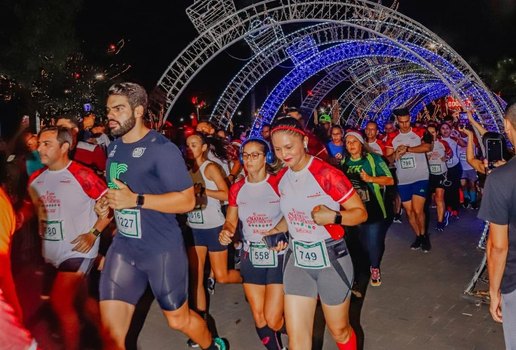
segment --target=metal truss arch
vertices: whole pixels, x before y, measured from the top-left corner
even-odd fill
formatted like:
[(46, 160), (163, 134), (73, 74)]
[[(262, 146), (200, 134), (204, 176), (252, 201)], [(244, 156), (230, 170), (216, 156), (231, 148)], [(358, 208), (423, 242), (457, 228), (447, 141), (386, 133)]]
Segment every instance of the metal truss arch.
[[(201, 34), (174, 59), (158, 82), (157, 90), (164, 97), (165, 117), (169, 114), (171, 109), (184, 89), (203, 67), (226, 48), (248, 35), (251, 22), (263, 21), (268, 17), (278, 24), (301, 22), (311, 23), (319, 21), (332, 22), (363, 28), (379, 37), (388, 38), (393, 41), (411, 42), (418, 46), (430, 46), (442, 57), (467, 74), (466, 80), (474, 80), (483, 90), (487, 90), (476, 74), (463, 59), (450, 48), (438, 37), (420, 24), (393, 10), (379, 4), (364, 0), (356, 0), (345, 2), (334, 0), (311, 1), (307, 0), (268, 0), (259, 2), (240, 10), (233, 7), (230, 0), (205, 1), (197, 0), (189, 10), (195, 20), (201, 18), (196, 25)], [(499, 118), (501, 114), (500, 108), (493, 107), (496, 112), (491, 117)], [(209, 4), (217, 2), (225, 6), (217, 8), (209, 8)], [(212, 16), (204, 16), (202, 12), (204, 4), (208, 4), (206, 9)], [(493, 100), (489, 103), (495, 107), (496, 99), (488, 95)], [(459, 95), (452, 85), (450, 90), (455, 94)], [(223, 14), (219, 8), (224, 8)], [(202, 18), (208, 18), (205, 23)]]

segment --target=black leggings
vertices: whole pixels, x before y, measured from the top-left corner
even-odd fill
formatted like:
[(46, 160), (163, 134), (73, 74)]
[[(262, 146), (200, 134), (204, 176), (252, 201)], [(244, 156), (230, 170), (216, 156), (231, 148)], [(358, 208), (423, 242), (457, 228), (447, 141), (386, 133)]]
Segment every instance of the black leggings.
[(451, 208), (451, 210), (458, 210), (460, 205), (460, 181), (462, 174), (462, 166), (459, 162), (456, 166), (449, 168), (446, 175), (450, 185), (445, 187), (445, 200), (446, 206)]

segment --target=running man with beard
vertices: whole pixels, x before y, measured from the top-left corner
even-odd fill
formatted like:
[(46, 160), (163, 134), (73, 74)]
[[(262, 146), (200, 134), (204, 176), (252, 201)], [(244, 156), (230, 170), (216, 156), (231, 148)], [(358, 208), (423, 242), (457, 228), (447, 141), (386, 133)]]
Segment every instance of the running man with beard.
[(219, 338), (213, 339), (204, 320), (188, 307), (188, 261), (181, 231), (175, 218), (175, 213), (186, 213), (192, 210), (195, 204), (194, 189), (184, 161), (178, 148), (159, 133), (146, 127), (143, 120), (147, 106), (147, 92), (139, 85), (127, 82), (113, 85), (108, 91), (107, 114), (112, 134), (119, 138), (108, 147), (107, 178), (109, 191), (97, 207), (98, 213), (106, 217), (112, 208), (117, 226), (117, 233), (108, 252), (100, 283), (100, 305), (102, 322), (109, 333), (112, 343), (107, 347), (113, 349), (124, 349), (124, 342), (136, 305), (149, 283), (170, 327), (183, 333), (205, 349), (213, 350), (226, 348), (224, 341)]

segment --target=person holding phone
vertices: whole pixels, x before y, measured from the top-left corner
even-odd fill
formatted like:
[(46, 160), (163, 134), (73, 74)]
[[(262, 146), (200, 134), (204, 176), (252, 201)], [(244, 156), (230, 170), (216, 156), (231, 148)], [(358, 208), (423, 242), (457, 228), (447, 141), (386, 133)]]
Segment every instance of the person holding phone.
[(275, 227), (279, 231), (286, 229), (280, 225), (287, 224), (290, 238), (284, 264), (285, 317), (289, 340), (289, 348), (298, 350), (311, 349), (314, 315), (318, 299), (320, 299), (327, 326), (339, 350), (355, 350), (357, 345), (356, 336), (349, 322), (350, 293), (353, 281), (353, 265), (343, 238), (344, 232), (342, 225), (355, 226), (367, 220), (367, 214), (364, 205), (347, 177), (339, 170), (318, 158), (314, 157), (307, 153), (309, 139), (299, 121), (289, 116), (273, 121), (271, 134), (275, 155), (287, 166), (280, 172), (279, 189), (281, 210), (286, 220)]
[[(257, 334), (265, 348), (269, 350), (282, 350), (281, 334), (280, 330), (284, 325), (283, 312), (283, 267), (284, 251), (278, 252), (270, 249), (264, 240), (266, 236), (283, 218), (280, 206), (280, 198), (278, 188), (278, 179), (275, 175), (268, 173), (272, 170), (269, 164), (274, 161), (274, 156), (267, 141), (260, 138), (249, 138), (242, 145), (240, 149), (240, 156), (246, 173), (246, 177), (232, 185), (229, 192), (229, 204), (224, 224), (219, 236), (220, 243), (227, 246), (231, 243), (237, 229), (239, 218), (242, 223), (244, 246), (240, 262), (240, 269), (243, 279), (243, 286), (245, 295), (249, 303), (254, 320)], [(275, 233), (271, 238), (286, 238), (286, 233)]]
[[(514, 175), (516, 171), (516, 161), (513, 157), (507, 164), (492, 171), (486, 180), (483, 197), (478, 217), (489, 222), (489, 235), (486, 248), (487, 262), (489, 279), (490, 311), (492, 318), (497, 322), (502, 323), (506, 349), (516, 349), (516, 208), (514, 204), (516, 200), (516, 183)], [(504, 124), (506, 133), (510, 141), (514, 144), (516, 143), (516, 103), (511, 103), (506, 110)]]

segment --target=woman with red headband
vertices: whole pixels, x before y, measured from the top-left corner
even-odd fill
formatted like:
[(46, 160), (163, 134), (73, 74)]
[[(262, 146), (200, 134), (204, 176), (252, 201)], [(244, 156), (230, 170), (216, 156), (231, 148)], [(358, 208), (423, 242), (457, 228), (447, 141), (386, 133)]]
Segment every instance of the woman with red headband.
[[(344, 233), (342, 225), (351, 226), (357, 225), (367, 220), (367, 213), (361, 200), (348, 179), (342, 172), (319, 159), (311, 156), (306, 151), (308, 139), (299, 122), (293, 118), (287, 117), (275, 121), (272, 125), (272, 140), (276, 156), (288, 166), (280, 174), (279, 186), (281, 209), (286, 220), (291, 239), (284, 260), (285, 317), (289, 339), (289, 348), (298, 350), (311, 349), (313, 321), (318, 297), (320, 298), (327, 326), (339, 350), (356, 350), (356, 336), (349, 323), (350, 292), (353, 281), (353, 266), (343, 237)], [(282, 231), (286, 229), (281, 222), (273, 231)]]

